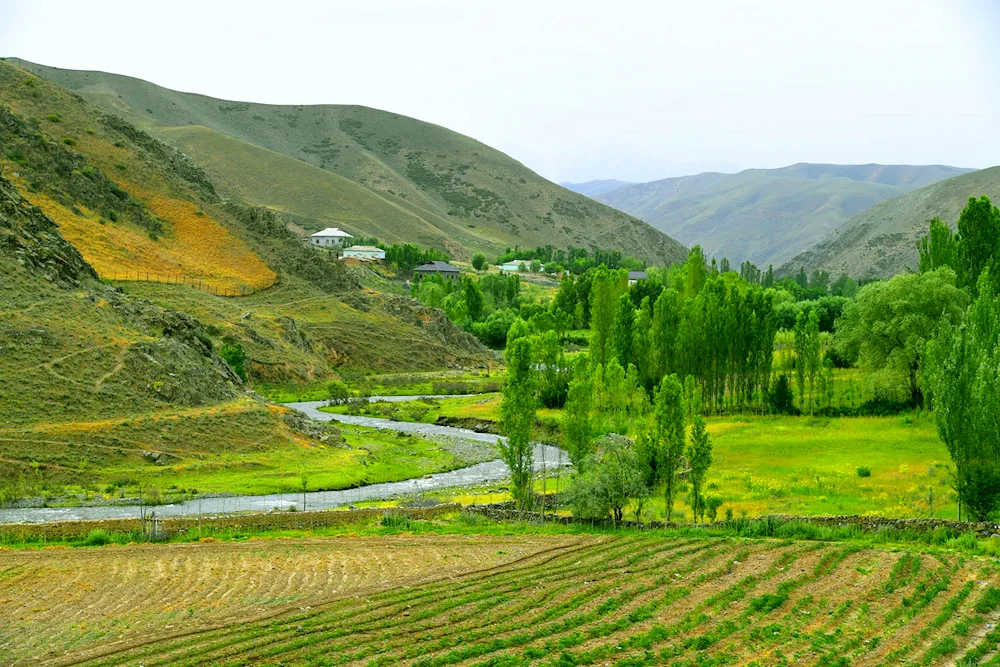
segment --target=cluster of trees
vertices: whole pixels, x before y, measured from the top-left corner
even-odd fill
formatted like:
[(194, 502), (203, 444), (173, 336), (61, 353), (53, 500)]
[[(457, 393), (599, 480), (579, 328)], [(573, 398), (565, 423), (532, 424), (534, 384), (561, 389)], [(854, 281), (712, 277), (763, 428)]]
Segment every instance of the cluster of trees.
[(591, 252), (584, 248), (570, 247), (567, 251), (548, 245), (531, 249), (507, 248), (504, 254), (496, 258), (497, 265), (516, 260), (532, 261), (532, 266), (537, 266), (533, 271), (541, 270), (543, 264), (547, 273), (559, 273), (566, 271), (578, 275), (602, 265), (611, 268), (623, 268), (627, 270), (643, 270), (645, 263), (631, 256), (623, 256), (621, 252), (616, 250), (610, 251), (595, 249)]
[[(501, 402), (501, 423), (506, 439), (500, 443), (501, 456), (511, 470), (512, 494), (521, 507), (530, 507), (533, 500), (533, 448), (530, 440), (537, 407), (546, 403), (546, 395), (554, 387), (568, 384), (564, 426), (566, 448), (577, 472), (569, 489), (569, 503), (577, 516), (622, 519), (631, 504), (639, 521), (648, 498), (662, 490), (669, 521), (683, 482), (689, 488), (688, 501), (695, 519), (714, 519), (722, 500), (705, 494), (707, 474), (712, 462), (712, 445), (699, 410), (701, 404), (690, 378), (685, 388), (675, 374), (665, 377), (653, 391), (652, 400), (640, 385), (633, 365), (626, 373), (613, 357), (605, 367), (584, 356), (576, 363), (572, 380), (558, 341), (552, 334), (532, 335), (516, 324), (509, 337), (505, 352), (508, 376)], [(624, 437), (624, 433), (639, 433), (637, 440)]]
[(517, 275), (485, 274), (477, 280), (466, 276), (457, 281), (444, 280), (439, 276), (428, 276), (411, 286), (412, 296), (427, 306), (442, 309), (451, 320), (480, 339), (486, 345), (496, 348), (503, 348), (506, 342), (508, 331), (521, 314), (521, 291), (520, 280)]
[[(734, 272), (722, 273), (709, 271), (700, 249), (695, 247), (685, 265), (659, 273), (653, 272), (645, 280), (628, 289), (626, 272), (600, 267), (593, 273), (589, 290), (589, 309), (584, 312), (591, 329), (590, 356), (598, 366), (606, 366), (612, 358), (626, 370), (634, 367), (638, 382), (649, 394), (669, 375), (691, 376), (706, 410), (712, 414), (727, 409), (763, 409), (770, 378), (777, 325), (772, 292), (747, 282)], [(557, 297), (553, 307), (561, 308), (570, 301)], [(578, 300), (573, 306), (577, 311), (584, 310)]]

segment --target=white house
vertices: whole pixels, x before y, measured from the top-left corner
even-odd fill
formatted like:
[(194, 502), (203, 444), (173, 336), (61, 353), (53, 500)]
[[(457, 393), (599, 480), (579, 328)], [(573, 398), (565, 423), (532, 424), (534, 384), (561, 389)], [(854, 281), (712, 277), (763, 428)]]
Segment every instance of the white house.
[(631, 286), (635, 285), (637, 282), (647, 280), (647, 275), (645, 271), (629, 271), (628, 276), (628, 285)]
[[(522, 271), (530, 271), (531, 262), (527, 260), (512, 260), (501, 265), (500, 268), (501, 273), (516, 273)], [(541, 269), (544, 270), (544, 265)]]
[(310, 236), (310, 244), (318, 246), (329, 247), (342, 247), (354, 236), (338, 228), (327, 228)]
[(342, 255), (343, 258), (356, 258), (362, 260), (385, 260), (385, 250), (374, 246), (352, 246), (343, 250)]

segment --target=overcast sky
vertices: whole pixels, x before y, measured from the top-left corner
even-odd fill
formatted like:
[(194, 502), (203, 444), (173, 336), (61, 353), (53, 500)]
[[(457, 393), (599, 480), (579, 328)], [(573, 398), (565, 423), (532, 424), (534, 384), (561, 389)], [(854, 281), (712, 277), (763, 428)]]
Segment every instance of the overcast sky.
[(360, 104), (405, 114), (465, 133), (505, 152), (552, 180), (648, 180), (703, 171), (782, 166), (797, 162), (945, 164), (974, 168), (1000, 164), (1000, 3), (989, 0), (870, 0), (734, 2), (645, 2), (422, 0), (335, 2), (103, 2), (0, 1), (0, 53), (63, 68), (100, 70), (136, 76), (173, 89), (253, 102)]

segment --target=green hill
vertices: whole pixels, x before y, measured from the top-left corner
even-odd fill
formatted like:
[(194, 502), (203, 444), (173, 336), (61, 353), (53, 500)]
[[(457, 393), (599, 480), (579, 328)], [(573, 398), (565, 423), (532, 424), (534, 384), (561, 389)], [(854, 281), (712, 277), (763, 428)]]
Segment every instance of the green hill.
[[(233, 193), (240, 193), (253, 201), (289, 213), (305, 232), (333, 223), (355, 233), (429, 242), (462, 258), (478, 250), (497, 255), (509, 246), (531, 247), (540, 245), (616, 249), (662, 265), (684, 258), (685, 250), (680, 244), (640, 220), (547, 181), (503, 153), (442, 127), (389, 112), (357, 106), (317, 105), (281, 106), (229, 101), (169, 90), (141, 80), (111, 74), (50, 68), (15, 59), (19, 65), (82, 96), (86, 100), (137, 125), (199, 160)], [(324, 179), (300, 165), (278, 159), (278, 155), (338, 175), (342, 179)], [(318, 189), (303, 201), (300, 178)], [(238, 155), (240, 160), (226, 159), (219, 155)]]
[(955, 228), (959, 214), (970, 198), (986, 194), (995, 201), (1000, 201), (1000, 167), (992, 167), (954, 177), (879, 203), (849, 220), (814, 246), (797, 255), (780, 268), (779, 273), (789, 274), (804, 266), (807, 270), (824, 269), (834, 276), (844, 273), (858, 277), (887, 277), (918, 266), (918, 255), (915, 244), (919, 237), (926, 234), (929, 220), (937, 216)]
[(700, 244), (709, 256), (728, 257), (735, 265), (747, 259), (762, 267), (779, 264), (812, 245), (845, 221), (881, 201), (925, 185), (960, 174), (967, 170), (941, 166), (917, 166), (798, 164), (779, 169), (751, 169), (734, 174), (708, 173), (623, 186), (594, 196), (599, 200), (641, 218), (687, 245)]

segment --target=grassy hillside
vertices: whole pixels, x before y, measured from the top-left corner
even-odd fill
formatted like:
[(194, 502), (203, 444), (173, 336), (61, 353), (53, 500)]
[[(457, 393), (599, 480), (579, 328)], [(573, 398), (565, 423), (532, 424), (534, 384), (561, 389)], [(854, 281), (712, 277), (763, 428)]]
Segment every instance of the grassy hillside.
[[(365, 471), (366, 450), (333, 451), (331, 433), (245, 392), (255, 382), (324, 382), (341, 369), (407, 371), (484, 363), (489, 352), (440, 313), (406, 298), (361, 290), (359, 276), (303, 243), (274, 212), (221, 200), (201, 169), (166, 145), (58, 87), (0, 61), (0, 397), (0, 499), (62, 494), (63, 489), (130, 488), (153, 479), (191, 481), (205, 471), (216, 481), (215, 490), (231, 490), (257, 474), (256, 484), (285, 486), (290, 464)], [(258, 288), (250, 297), (224, 298), (199, 289), (205, 285)], [(434, 455), (418, 470), (388, 474), (397, 478), (450, 466), (454, 457)], [(245, 361), (226, 363), (219, 355), (228, 348), (242, 350)], [(153, 277), (184, 276), (185, 282), (144, 282), (147, 270)], [(98, 273), (112, 277), (128, 272), (130, 281), (98, 281)], [(348, 444), (372, 444), (366, 435)]]
[[(304, 231), (320, 228), (332, 221), (354, 233), (374, 234), (387, 227), (398, 239), (421, 239), (436, 230), (436, 245), (464, 258), (477, 249), (494, 255), (508, 246), (554, 245), (616, 249), (662, 265), (683, 258), (683, 246), (637, 219), (547, 181), (509, 157), (481, 143), (441, 127), (399, 115), (358, 106), (279, 106), (227, 101), (168, 90), (140, 80), (105, 73), (62, 70), (22, 62), (26, 68), (81, 95), (85, 99), (140, 126), (167, 141), (172, 141), (197, 158), (228, 151), (250, 161), (242, 166), (217, 158), (209, 166), (236, 192), (256, 191), (254, 201), (293, 213)], [(326, 205), (347, 199), (344, 181), (309, 177), (322, 191), (304, 204), (294, 194), (302, 168), (276, 168), (275, 153), (333, 173), (369, 190), (381, 211), (390, 205), (396, 208), (386, 219), (377, 213), (357, 213), (367, 206), (359, 189), (352, 192), (356, 206), (330, 212)], [(261, 152), (219, 139), (220, 134), (271, 152)], [(192, 130), (188, 126), (199, 126), (215, 132)]]
[(918, 255), (915, 244), (918, 238), (927, 233), (928, 220), (937, 216), (954, 227), (961, 211), (972, 196), (987, 195), (995, 201), (1000, 200), (1000, 166), (954, 177), (882, 202), (847, 221), (812, 247), (790, 259), (781, 269), (781, 273), (792, 273), (802, 266), (808, 269), (825, 269), (832, 275), (848, 274), (859, 277), (887, 277), (918, 266)]
[(881, 201), (911, 190), (962, 173), (966, 170), (940, 166), (831, 165), (823, 164), (797, 164), (784, 168), (767, 170), (753, 169), (734, 174), (708, 173), (625, 186), (593, 196), (602, 201), (641, 218), (687, 245), (701, 244), (709, 255), (729, 258), (736, 266), (746, 258), (763, 268), (772, 263), (776, 266), (815, 243), (846, 220)]

